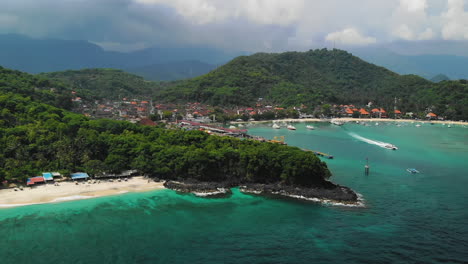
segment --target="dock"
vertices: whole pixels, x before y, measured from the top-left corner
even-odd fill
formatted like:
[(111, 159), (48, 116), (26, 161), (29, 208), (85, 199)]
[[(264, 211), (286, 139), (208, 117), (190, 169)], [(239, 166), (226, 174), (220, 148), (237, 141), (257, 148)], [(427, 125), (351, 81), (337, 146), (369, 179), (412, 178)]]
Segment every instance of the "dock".
[(334, 157), (332, 155), (325, 153), (317, 151), (305, 149), (301, 149), (304, 151), (311, 152), (315, 154), (317, 156), (323, 157), (329, 159), (333, 159)]

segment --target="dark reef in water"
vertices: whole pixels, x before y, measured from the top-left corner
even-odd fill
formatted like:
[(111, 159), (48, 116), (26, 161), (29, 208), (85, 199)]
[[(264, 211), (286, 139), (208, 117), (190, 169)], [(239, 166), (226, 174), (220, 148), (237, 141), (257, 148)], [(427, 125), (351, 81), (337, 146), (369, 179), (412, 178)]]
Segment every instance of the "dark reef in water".
[(242, 192), (251, 194), (268, 195), (280, 196), (304, 200), (314, 200), (316, 199), (321, 201), (325, 200), (349, 204), (358, 203), (358, 195), (351, 189), (347, 187), (338, 185), (326, 180), (321, 186), (306, 187), (286, 185), (279, 183), (266, 184), (256, 183), (239, 183), (217, 182), (201, 182), (193, 180), (183, 182), (167, 181), (164, 185), (166, 188), (185, 193), (194, 193), (199, 196), (216, 197), (224, 197), (231, 194), (230, 188), (235, 187), (239, 187)]

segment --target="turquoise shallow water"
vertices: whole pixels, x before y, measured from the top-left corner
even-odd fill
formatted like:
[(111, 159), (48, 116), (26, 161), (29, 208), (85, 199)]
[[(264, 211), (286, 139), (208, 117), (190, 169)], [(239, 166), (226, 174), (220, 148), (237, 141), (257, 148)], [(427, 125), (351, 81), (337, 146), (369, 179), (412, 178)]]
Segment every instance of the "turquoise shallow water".
[[(30, 206), (0, 210), (0, 263), (468, 263), (468, 128), (459, 127), (447, 128), (441, 125), (424, 125), (418, 128), (411, 124), (401, 127), (383, 123), (369, 127), (353, 124), (338, 127), (327, 124), (314, 124), (317, 130), (307, 131), (304, 124), (296, 124), (297, 131), (274, 130), (267, 126), (249, 127), (249, 133), (271, 138), (275, 135), (284, 135), (288, 144), (329, 153), (335, 156), (335, 160), (326, 160), (333, 174), (333, 181), (350, 187), (362, 194), (366, 201), (366, 208), (353, 208), (326, 206), (317, 204), (244, 195), (235, 190), (232, 197), (220, 199), (197, 198), (192, 195), (181, 195), (169, 190), (130, 194), (54, 204)], [(366, 138), (392, 143), (400, 148), (395, 152), (352, 138), (351, 132)], [(366, 157), (370, 159), (371, 175), (365, 176), (363, 172)], [(410, 167), (418, 168), (422, 174), (411, 175), (405, 171)]]

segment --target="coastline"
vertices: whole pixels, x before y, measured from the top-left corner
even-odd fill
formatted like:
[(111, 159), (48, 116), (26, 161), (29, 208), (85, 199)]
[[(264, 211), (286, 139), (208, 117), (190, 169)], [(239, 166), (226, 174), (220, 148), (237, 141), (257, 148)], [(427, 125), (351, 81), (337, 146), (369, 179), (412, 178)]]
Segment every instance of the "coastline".
[(5, 208), (38, 204), (43, 204), (94, 198), (113, 195), (121, 194), (129, 192), (143, 192), (161, 189), (165, 189), (163, 182), (157, 182), (151, 181), (141, 176), (131, 178), (127, 181), (123, 181), (119, 182), (114, 180), (113, 182), (102, 181), (98, 183), (79, 182), (78, 186), (73, 182), (60, 182), (58, 187), (52, 184), (45, 184), (31, 188), (26, 188), (22, 191), (15, 191), (12, 188), (0, 190), (0, 208)]
[(322, 119), (314, 118), (292, 119), (278, 119), (272, 120), (250, 121), (234, 121), (229, 123), (236, 124), (243, 124), (248, 123), (257, 124), (277, 122), (295, 122), (299, 123), (308, 122), (329, 122), (332, 120), (337, 120), (347, 122), (359, 121), (360, 122), (390, 122), (423, 123), (447, 124), (456, 125), (468, 125), (468, 122), (453, 121), (447, 120), (426, 120), (404, 119), (400, 119), (378, 118), (359, 118), (341, 117), (343, 118)]
[(250, 183), (239, 184), (218, 182), (204, 182), (190, 181), (184, 182), (168, 181), (163, 184), (168, 189), (183, 193), (191, 193), (199, 197), (221, 198), (230, 196), (232, 193), (229, 188), (238, 187), (241, 192), (245, 194), (265, 196), (273, 196), (282, 198), (306, 201), (328, 205), (352, 207), (365, 207), (364, 200), (360, 194), (347, 187), (336, 184), (329, 181), (325, 181), (322, 186), (306, 187), (283, 185), (279, 183), (272, 184)]

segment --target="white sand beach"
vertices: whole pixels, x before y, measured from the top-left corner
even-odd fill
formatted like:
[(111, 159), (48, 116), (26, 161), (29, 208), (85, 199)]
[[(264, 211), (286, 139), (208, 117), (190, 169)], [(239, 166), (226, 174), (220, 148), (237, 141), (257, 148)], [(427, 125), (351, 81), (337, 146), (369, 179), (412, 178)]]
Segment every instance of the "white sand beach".
[(119, 182), (115, 180), (111, 182), (101, 180), (100, 183), (94, 183), (81, 182), (77, 185), (73, 182), (70, 181), (57, 183), (60, 185), (56, 186), (52, 183), (35, 186), (31, 188), (27, 187), (22, 190), (16, 191), (12, 188), (0, 190), (0, 208), (5, 207), (11, 207), (36, 204), (59, 202), (73, 200), (93, 198), (130, 192), (142, 192), (160, 189), (164, 189), (163, 182), (148, 181), (148, 179), (143, 177), (134, 177), (126, 181)]

